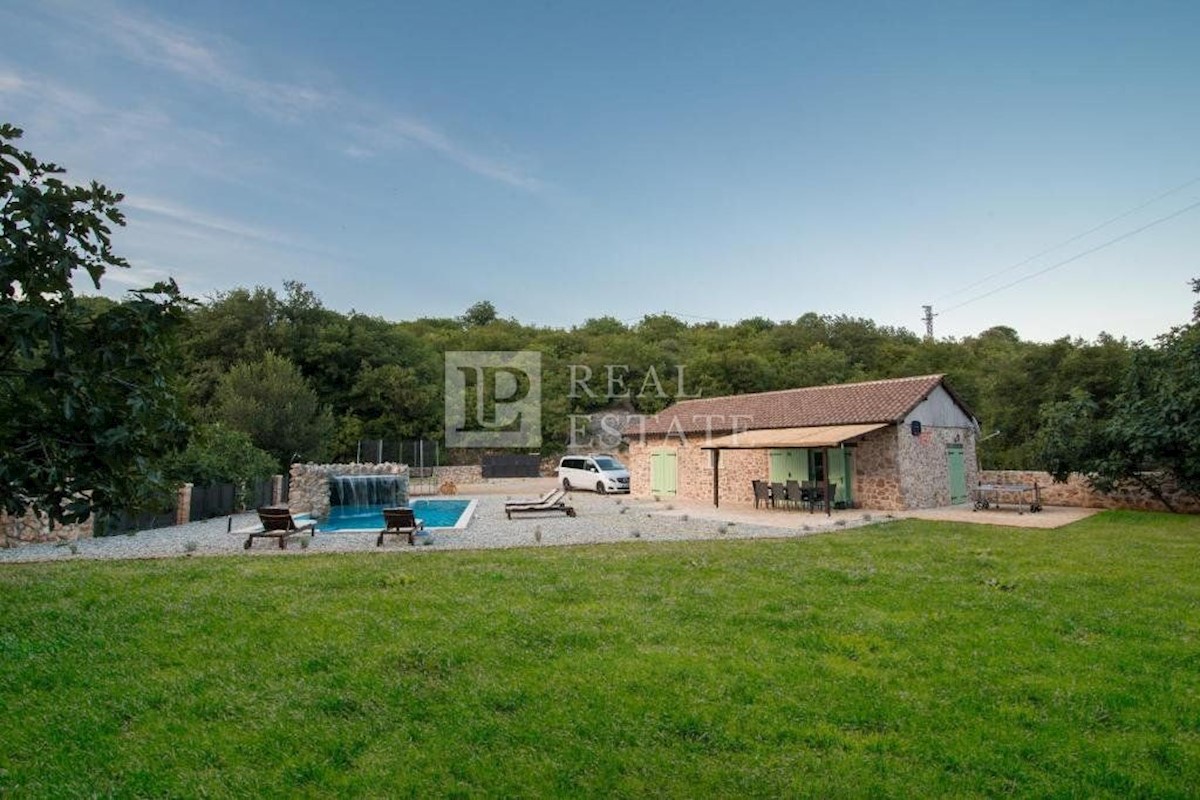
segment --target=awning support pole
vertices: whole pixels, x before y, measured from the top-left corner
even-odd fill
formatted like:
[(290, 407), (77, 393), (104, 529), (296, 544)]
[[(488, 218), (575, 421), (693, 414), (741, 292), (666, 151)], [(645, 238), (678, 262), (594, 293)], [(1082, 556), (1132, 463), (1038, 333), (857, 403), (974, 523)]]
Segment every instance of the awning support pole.
[(719, 507), (719, 470), (721, 449), (712, 449), (713, 459), (713, 499), (714, 507)]
[(824, 460), (825, 478), (825, 505), (827, 513), (827, 517), (831, 517), (832, 513), (832, 506), (833, 498), (830, 489), (831, 484), (830, 457), (831, 450), (826, 447)]

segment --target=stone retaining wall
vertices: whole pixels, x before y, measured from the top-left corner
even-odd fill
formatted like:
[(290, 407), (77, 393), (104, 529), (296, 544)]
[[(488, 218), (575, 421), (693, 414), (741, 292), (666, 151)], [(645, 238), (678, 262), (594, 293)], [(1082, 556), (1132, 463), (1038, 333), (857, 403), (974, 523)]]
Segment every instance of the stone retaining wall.
[(31, 511), (20, 517), (13, 517), (0, 511), (0, 548), (10, 548), (30, 544), (50, 542), (67, 542), (85, 538), (92, 538), (94, 516), (82, 523), (57, 525), (51, 530), (48, 518), (37, 516)]
[(330, 508), (330, 494), (329, 485), (331, 476), (354, 475), (398, 475), (404, 478), (404, 494), (408, 495), (408, 481), (409, 469), (407, 465), (394, 463), (326, 464), (300, 463), (291, 465), (288, 507), (294, 513), (308, 512), (315, 517), (326, 517)]
[[(1092, 488), (1082, 474), (1072, 474), (1066, 483), (1056, 483), (1049, 473), (1040, 471), (994, 470), (983, 470), (978, 474), (982, 483), (1023, 484), (1038, 484), (1043, 504), (1048, 505), (1090, 508), (1166, 511), (1166, 507), (1143, 488), (1135, 484), (1130, 484), (1110, 494), (1104, 494)], [(1167, 485), (1165, 494), (1170, 498), (1176, 511), (1186, 513), (1200, 513), (1200, 499), (1185, 495), (1172, 485)]]
[(465, 484), (477, 484), (486, 482), (482, 475), (482, 465), (463, 465), (461, 466), (441, 466), (433, 468), (433, 474), (438, 485), (448, 481), (452, 482), (458, 485)]

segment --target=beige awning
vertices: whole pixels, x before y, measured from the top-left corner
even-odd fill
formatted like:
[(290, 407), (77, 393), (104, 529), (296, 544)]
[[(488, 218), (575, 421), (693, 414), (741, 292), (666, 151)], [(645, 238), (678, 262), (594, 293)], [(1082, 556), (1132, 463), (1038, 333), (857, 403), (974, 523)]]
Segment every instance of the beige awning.
[(777, 448), (820, 448), (835, 447), (847, 441), (889, 426), (890, 422), (866, 424), (823, 426), (751, 430), (714, 438), (702, 446), (702, 449), (754, 449)]

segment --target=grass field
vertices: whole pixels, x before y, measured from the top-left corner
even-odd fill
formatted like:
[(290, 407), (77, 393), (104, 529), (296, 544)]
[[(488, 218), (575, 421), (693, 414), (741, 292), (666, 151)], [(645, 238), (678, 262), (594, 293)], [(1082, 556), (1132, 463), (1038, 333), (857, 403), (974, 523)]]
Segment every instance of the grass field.
[(1052, 532), (904, 521), (802, 540), (619, 545), (503, 551), (57, 563), (0, 568), (0, 796), (38, 796), (655, 795), (660, 796), (883, 795), (1193, 796), (1200, 784), (1200, 518), (1116, 512)]

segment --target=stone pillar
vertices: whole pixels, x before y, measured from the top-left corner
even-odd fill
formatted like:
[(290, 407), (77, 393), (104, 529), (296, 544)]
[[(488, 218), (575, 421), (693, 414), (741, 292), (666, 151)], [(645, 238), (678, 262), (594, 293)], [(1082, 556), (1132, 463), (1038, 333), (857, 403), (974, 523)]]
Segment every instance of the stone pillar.
[(283, 475), (274, 475), (272, 478), (272, 497), (271, 501), (272, 505), (281, 505), (283, 501)]
[(191, 498), (193, 483), (185, 483), (178, 489), (177, 496), (176, 524), (181, 525), (189, 522), (190, 514)]

